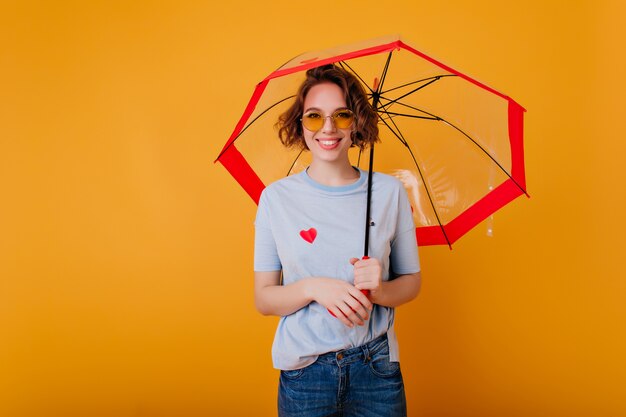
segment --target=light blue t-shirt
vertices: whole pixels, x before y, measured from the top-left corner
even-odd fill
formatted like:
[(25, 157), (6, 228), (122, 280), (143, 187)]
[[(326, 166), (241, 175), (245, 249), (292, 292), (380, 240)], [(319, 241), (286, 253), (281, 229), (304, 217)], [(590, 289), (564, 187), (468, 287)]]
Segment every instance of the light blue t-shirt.
[[(336, 278), (353, 283), (354, 271), (349, 259), (363, 257), (367, 186), (367, 172), (359, 169), (360, 177), (355, 183), (346, 186), (330, 187), (317, 183), (304, 171), (274, 182), (264, 189), (259, 202), (255, 224), (254, 271), (283, 271), (283, 286), (307, 277), (316, 276)], [(388, 335), (391, 361), (399, 361), (398, 343), (394, 331), (394, 309), (375, 305), (370, 317), (364, 326), (347, 327), (316, 301), (295, 312), (280, 318), (272, 349), (273, 364), (275, 368), (285, 370), (299, 369), (313, 363), (320, 354), (360, 346), (385, 333)], [(394, 177), (374, 172), (372, 183), (369, 253), (370, 257), (379, 259), (382, 265), (384, 281), (396, 275), (414, 273), (420, 270), (415, 231), (409, 200), (401, 182)]]

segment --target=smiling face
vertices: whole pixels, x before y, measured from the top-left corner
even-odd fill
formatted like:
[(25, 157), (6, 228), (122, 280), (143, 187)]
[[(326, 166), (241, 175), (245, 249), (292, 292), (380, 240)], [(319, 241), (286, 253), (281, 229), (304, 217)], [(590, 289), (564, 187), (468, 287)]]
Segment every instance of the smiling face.
[(324, 82), (311, 87), (304, 101), (303, 114), (314, 112), (320, 113), (324, 120), (322, 128), (317, 131), (310, 131), (303, 126), (303, 134), (307, 147), (312, 152), (313, 161), (317, 160), (327, 162), (335, 163), (350, 164), (348, 156), (348, 151), (352, 143), (351, 137), (352, 127), (342, 129), (337, 127), (330, 116), (337, 110), (347, 108), (346, 101), (340, 87), (333, 83)]

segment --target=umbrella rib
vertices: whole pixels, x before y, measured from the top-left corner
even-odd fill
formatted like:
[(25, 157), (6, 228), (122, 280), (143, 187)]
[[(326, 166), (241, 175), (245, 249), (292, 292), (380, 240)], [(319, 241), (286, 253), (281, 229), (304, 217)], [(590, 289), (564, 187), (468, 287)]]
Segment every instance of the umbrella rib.
[(262, 112), (246, 125), (229, 144), (218, 156), (216, 159), (219, 159), (235, 142), (252, 124), (264, 114), (274, 107), (283, 102), (296, 96), (295, 95), (291, 95), (273, 104)]
[(383, 92), (381, 92), (381, 94), (385, 94), (392, 91), (409, 86), (410, 85), (430, 80), (438, 81), (440, 79), (446, 77), (457, 77), (457, 75), (453, 74), (441, 74), (443, 75), (439, 75), (418, 80), (414, 81), (395, 87), (392, 88)]
[(397, 130), (397, 132), (383, 119), (381, 118), (386, 127), (406, 146), (412, 158), (417, 169), (427, 194), (427, 196), (435, 215), (440, 228), (449, 247), (451, 248), (451, 244), (444, 227), (439, 216), (430, 192), (422, 172), (417, 162), (414, 154), (411, 148), (399, 129), (398, 127), (392, 119), (389, 119)]
[(421, 116), (420, 118), (430, 119), (435, 120), (439, 120), (436, 116), (432, 114), (418, 108), (409, 105), (399, 101), (392, 102), (392, 99), (382, 96), (380, 98), (390, 102), (380, 107), (382, 107), (386, 113), (396, 115), (403, 115), (409, 117), (415, 117), (408, 114), (395, 113), (389, 112), (388, 108), (389, 108), (394, 104), (399, 104), (401, 105), (428, 115), (430, 117)]
[(376, 93), (380, 94), (381, 89), (382, 91), (382, 86), (385, 80), (386, 76), (389, 66), (393, 51), (390, 51), (387, 58), (380, 81), (377, 91), (374, 91), (362, 77), (348, 64), (344, 61), (339, 61), (337, 62), (344, 70), (346, 66), (361, 82), (370, 92), (369, 97)]
[(370, 92), (371, 93), (370, 95), (374, 93), (374, 91), (369, 86), (353, 68), (344, 61), (339, 61), (338, 63), (341, 67), (345, 69), (344, 66), (348, 68), (361, 82)]
[(437, 121), (441, 121), (453, 128), (462, 134), (467, 138), (475, 145), (500, 168), (500, 169), (523, 193), (527, 195), (526, 191), (498, 161), (481, 145), (467, 133), (463, 130), (447, 120), (436, 115), (420, 109), (398, 101), (395, 102), (398, 104), (415, 110), (430, 115), (430, 118), (409, 115), (397, 113), (390, 113), (385, 110), (381, 110), (386, 113), (395, 115), (402, 116), (432, 120)]
[(288, 171), (286, 176), (288, 176), (292, 173), (291, 172), (299, 158), (302, 154), (304, 150), (303, 148), (298, 154), (291, 165)]
[[(391, 117), (390, 117), (383, 119), (383, 118), (379, 113), (379, 117), (381, 121), (386, 124), (387, 128), (389, 128), (399, 141), (404, 145), (408, 147), (408, 143)], [(396, 129), (397, 130), (394, 130), (384, 121), (387, 120), (391, 121), (394, 125)]]
[(385, 81), (393, 51), (393, 50), (389, 52), (381, 78), (376, 92), (379, 97), (382, 91), (382, 88)]
[(381, 95), (380, 91), (382, 90), (382, 86), (386, 78), (386, 77), (393, 51), (390, 51), (387, 58), (385, 65), (382, 72), (380, 81), (376, 91), (374, 91), (362, 77), (348, 64), (344, 61), (338, 61), (337, 63), (344, 69), (347, 67), (361, 82), (361, 83), (371, 92), (367, 95), (371, 97), (376, 94)]
[(431, 84), (439, 80), (441, 76), (437, 76), (429, 82), (418, 87), (393, 100), (387, 99), (390, 102), (385, 104), (385, 107), (389, 106), (394, 103), (397, 102), (403, 98), (414, 93)]
[(431, 117), (415, 115), (408, 114), (402, 113), (398, 113), (394, 112), (384, 111), (384, 113), (391, 117), (388, 118), (391, 119), (393, 118), (390, 116), (401, 116), (405, 117), (422, 119), (429, 120), (433, 120), (437, 121), (442, 119), (435, 117)]
[(501, 169), (508, 177), (524, 194), (528, 195), (526, 191), (512, 176), (491, 154), (464, 131), (458, 127), (444, 119), (439, 119), (446, 124), (457, 130), (471, 141)]

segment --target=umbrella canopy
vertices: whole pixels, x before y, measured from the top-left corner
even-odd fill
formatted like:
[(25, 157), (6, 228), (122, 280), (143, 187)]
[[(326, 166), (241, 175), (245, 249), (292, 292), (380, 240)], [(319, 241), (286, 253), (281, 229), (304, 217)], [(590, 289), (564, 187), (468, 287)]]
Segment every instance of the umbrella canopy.
[[(378, 114), (381, 144), (377, 145), (373, 169), (399, 178), (406, 187), (413, 210), (418, 245), (451, 244), (480, 222), (517, 197), (526, 193), (523, 151), (523, 108), (512, 99), (411, 47), (395, 36), (299, 55), (278, 68), (257, 85), (252, 97), (229, 139), (217, 158), (257, 203), (264, 187), (275, 180), (305, 169), (310, 163), (310, 153), (294, 149), (286, 149), (279, 140), (274, 126), (280, 114), (290, 106), (307, 69), (333, 63), (353, 72), (364, 85)], [(350, 157), (353, 165), (368, 168), (371, 155), (353, 147)]]

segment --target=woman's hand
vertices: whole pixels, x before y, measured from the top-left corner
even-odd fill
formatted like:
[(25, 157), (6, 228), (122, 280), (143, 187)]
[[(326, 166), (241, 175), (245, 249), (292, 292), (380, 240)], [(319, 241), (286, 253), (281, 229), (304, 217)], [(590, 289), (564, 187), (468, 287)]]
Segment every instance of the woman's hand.
[(354, 283), (356, 288), (360, 290), (369, 290), (372, 297), (380, 297), (382, 294), (382, 268), (379, 260), (375, 258), (359, 259), (351, 257), (350, 262), (354, 267)]
[(343, 322), (346, 326), (351, 327), (355, 325), (364, 325), (365, 321), (369, 319), (369, 313), (373, 306), (367, 297), (353, 285), (342, 280), (338, 279), (320, 277), (309, 280), (309, 293), (312, 299), (328, 309), (334, 316)]

